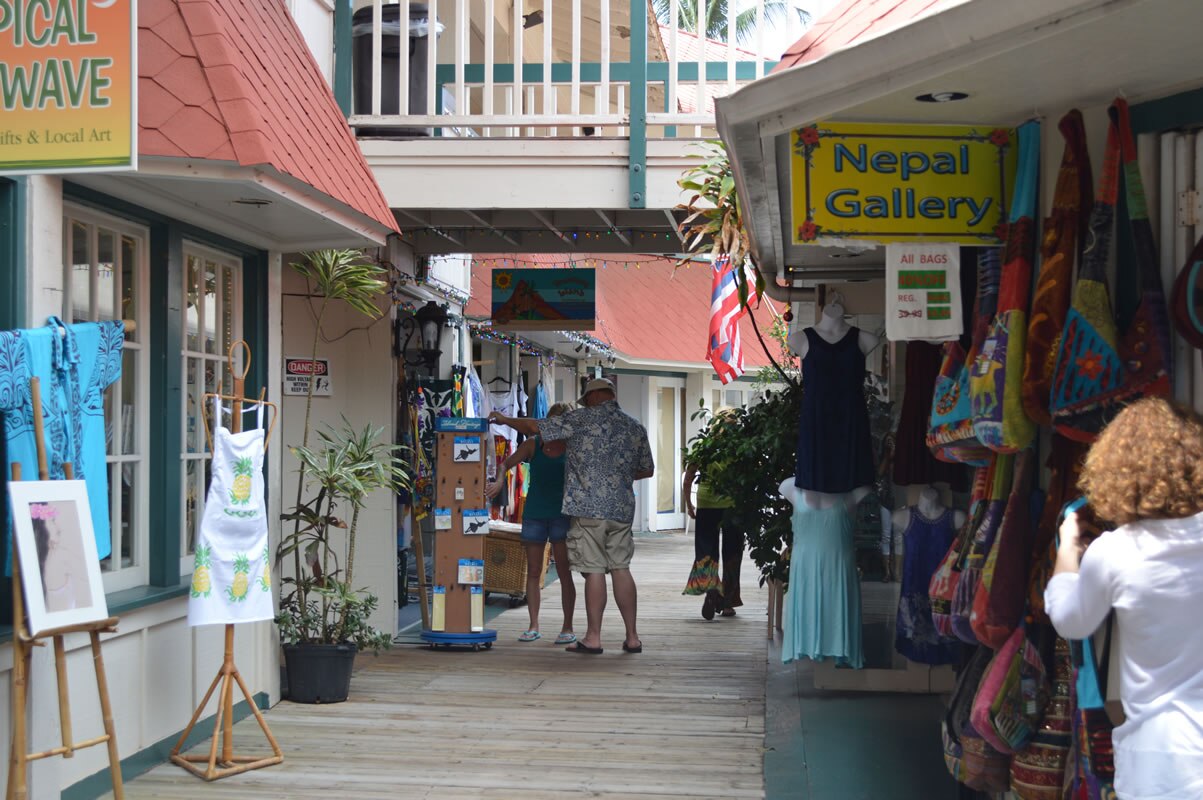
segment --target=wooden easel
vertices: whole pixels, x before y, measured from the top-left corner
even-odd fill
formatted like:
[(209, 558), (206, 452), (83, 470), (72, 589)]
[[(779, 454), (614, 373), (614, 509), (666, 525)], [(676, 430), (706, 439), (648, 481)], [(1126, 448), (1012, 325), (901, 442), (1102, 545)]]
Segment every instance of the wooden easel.
[[(78, 750), (101, 744), (107, 744), (114, 798), (120, 800), (124, 798), (120, 761), (99, 636), (103, 632), (115, 632), (118, 618), (112, 617), (103, 620), (66, 626), (31, 634), (26, 620), (23, 587), (15, 534), (12, 539), (13, 660), (12, 683), (12, 706), (13, 730), (6, 796), (11, 800), (28, 800), (27, 768), (28, 762), (58, 756), (71, 759)], [(62, 746), (37, 753), (28, 753), (26, 708), (32, 649), (44, 645), (45, 638), (52, 638), (56, 665)], [(89, 633), (103, 723), (104, 735), (78, 742), (73, 741), (64, 635), (77, 632)], [(39, 379), (34, 377), (30, 383), (39, 480), (49, 480), (49, 471), (44, 442), (44, 424)], [(11, 465), (13, 482), (22, 480), (21, 465), (15, 462)], [(73, 479), (73, 465), (64, 462), (65, 479)]]
[[(170, 760), (197, 776), (209, 781), (280, 763), (284, 760), (283, 753), (234, 662), (234, 624), (225, 624), (224, 662), (170, 754)], [(264, 393), (255, 401), (245, 397), (245, 380), (251, 361), (251, 352), (247, 342), (240, 340), (231, 344), (227, 352), (228, 366), (233, 385), (232, 395), (204, 394), (199, 411), (204, 422), (206, 438), (212, 451), (212, 439), (204, 406), (214, 398), (231, 402), (231, 431), (236, 433), (242, 430), (241, 421), (244, 403), (258, 403), (272, 409), (272, 416), (265, 438), (265, 449), (278, 415), (276, 404), (264, 400)], [(233, 690), (236, 683), (272, 749), (272, 756), (236, 756), (233, 751)], [(221, 691), (208, 755), (181, 755), (181, 750), (219, 684)], [(244, 349), (245, 356), (242, 374), (235, 374), (233, 351), (240, 346)], [(220, 756), (218, 750), (219, 734), (221, 739)], [(221, 420), (214, 420), (216, 426)]]

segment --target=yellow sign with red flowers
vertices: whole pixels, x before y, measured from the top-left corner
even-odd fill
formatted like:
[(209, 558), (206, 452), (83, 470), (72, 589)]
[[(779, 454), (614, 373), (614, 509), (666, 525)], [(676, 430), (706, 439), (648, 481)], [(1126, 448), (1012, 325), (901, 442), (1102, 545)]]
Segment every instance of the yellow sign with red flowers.
[(1014, 129), (934, 125), (905, 125), (827, 122), (804, 127), (791, 132), (791, 215), (793, 244), (835, 245), (856, 240), (880, 243), (930, 241), (988, 245), (1000, 244), (1016, 168)]
[(0, 0), (0, 173), (69, 172), (136, 168), (137, 0)]

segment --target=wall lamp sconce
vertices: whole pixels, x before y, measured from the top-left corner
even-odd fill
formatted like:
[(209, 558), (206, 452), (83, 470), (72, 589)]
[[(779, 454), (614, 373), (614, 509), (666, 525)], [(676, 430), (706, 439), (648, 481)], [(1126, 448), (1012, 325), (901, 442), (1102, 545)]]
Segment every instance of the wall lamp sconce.
[[(394, 346), (396, 354), (408, 366), (415, 367), (424, 365), (433, 375), (438, 365), (442, 335), (448, 321), (447, 307), (431, 300), (412, 314), (398, 317), (394, 330)], [(409, 344), (415, 333), (420, 335), (420, 347), (413, 355), (409, 351)], [(401, 331), (406, 331), (405, 340), (401, 341)]]

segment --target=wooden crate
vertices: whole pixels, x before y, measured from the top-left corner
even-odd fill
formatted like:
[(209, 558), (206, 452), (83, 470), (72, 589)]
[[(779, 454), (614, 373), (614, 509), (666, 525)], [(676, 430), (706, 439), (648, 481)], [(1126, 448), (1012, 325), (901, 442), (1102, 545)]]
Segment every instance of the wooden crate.
[[(506, 594), (515, 599), (524, 599), (526, 595), (527, 569), (527, 557), (525, 547), (520, 538), (520, 525), (493, 521), (490, 527), (490, 531), (484, 538), (485, 583), (484, 591), (488, 593)], [(540, 584), (545, 582), (550, 556), (550, 544), (544, 548)]]

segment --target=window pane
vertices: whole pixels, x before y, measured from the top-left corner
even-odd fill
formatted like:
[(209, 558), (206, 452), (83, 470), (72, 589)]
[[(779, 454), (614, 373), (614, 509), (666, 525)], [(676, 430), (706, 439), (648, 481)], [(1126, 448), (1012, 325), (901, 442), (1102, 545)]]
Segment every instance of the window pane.
[(662, 514), (676, 511), (675, 487), (676, 483), (676, 473), (673, 465), (676, 459), (675, 434), (674, 426), (676, 390), (669, 387), (659, 388), (659, 410), (656, 462), (659, 467), (656, 472), (657, 488), (657, 511)]
[[(104, 395), (104, 414), (106, 441), (106, 455), (113, 455), (115, 451), (115, 437), (119, 435), (117, 431), (118, 422), (115, 412), (117, 393), (120, 389), (121, 381), (120, 379), (107, 389)], [(123, 353), (123, 364), (126, 359)]]
[(222, 279), (222, 296), (221, 300), (222, 312), (221, 339), (220, 352), (225, 355), (236, 337), (235, 332), (234, 315), (236, 303), (235, 298), (234, 269), (228, 267), (221, 269)]
[(185, 518), (184, 533), (185, 539), (184, 544), (185, 554), (193, 554), (194, 547), (197, 522), (199, 518), (199, 498), (197, 492), (197, 461), (190, 459), (185, 462), (185, 475), (184, 479), (185, 495)]
[(122, 479), (121, 490), (121, 527), (122, 533), (120, 551), (121, 563), (122, 567), (132, 566), (135, 562), (134, 555), (137, 551), (134, 542), (137, 532), (134, 515), (136, 492), (135, 482), (137, 471), (133, 464), (121, 465), (121, 475)]
[(73, 221), (71, 231), (71, 249), (72, 253), (70, 270), (71, 318), (75, 322), (90, 320), (90, 292), (91, 259), (89, 243), (90, 234), (88, 225)]
[(185, 426), (185, 453), (198, 453), (198, 438), (202, 423), (198, 415), (200, 400), (203, 388), (200, 384), (200, 378), (198, 360), (191, 358), (185, 358), (185, 369), (187, 385), (184, 402)]
[(200, 263), (198, 258), (194, 256), (187, 256), (187, 262), (185, 288), (186, 298), (186, 315), (185, 324), (187, 333), (186, 338), (186, 350), (195, 351), (199, 349), (200, 308), (199, 279)]
[(121, 316), (126, 322), (125, 338), (129, 341), (142, 341), (138, 327), (144, 321), (138, 318), (138, 276), (137, 271), (139, 254), (136, 239), (124, 235), (121, 240), (121, 265), (122, 273), (121, 288), (122, 294), (121, 303), (122, 311)]
[(98, 262), (96, 292), (94, 299), (96, 307), (96, 319), (110, 320), (119, 318), (116, 307), (117, 283), (114, 269), (117, 241), (116, 235), (113, 231), (98, 227), (97, 234)]
[[(138, 378), (138, 350), (124, 350), (122, 358), (122, 377), (119, 382), (119, 387), (121, 400), (120, 431), (121, 436), (120, 453), (127, 455), (137, 454), (137, 436), (139, 415), (136, 410)], [(110, 393), (117, 394), (112, 389)]]
[(737, 390), (727, 390), (725, 394), (726, 405), (730, 407), (737, 408), (743, 406), (742, 392)]
[(203, 321), (204, 353), (215, 354), (218, 348), (216, 339), (218, 306), (217, 299), (218, 275), (218, 265), (211, 261), (205, 261), (203, 275), (203, 288), (205, 296), (202, 323)]

